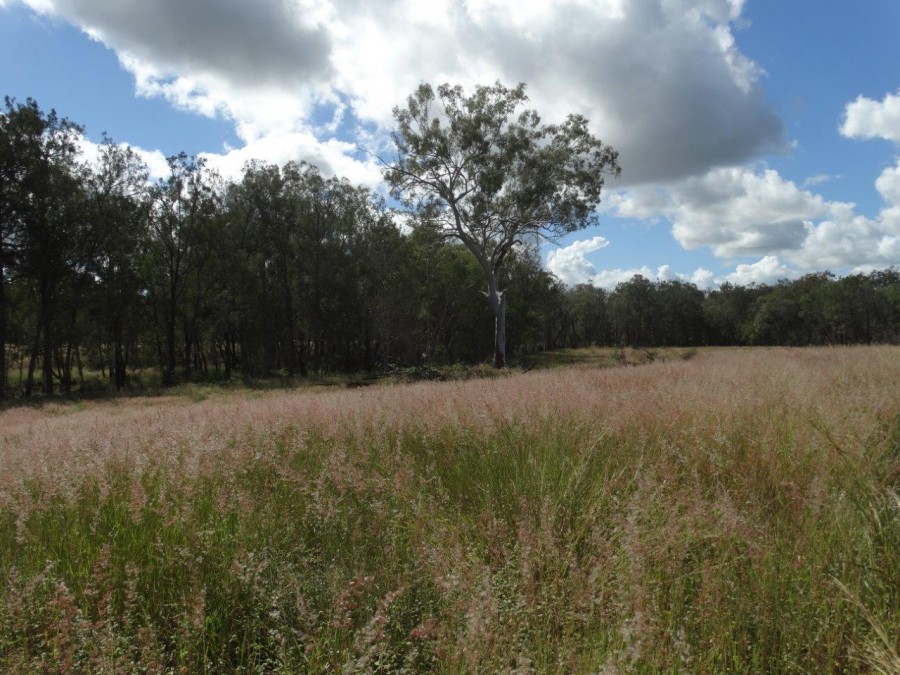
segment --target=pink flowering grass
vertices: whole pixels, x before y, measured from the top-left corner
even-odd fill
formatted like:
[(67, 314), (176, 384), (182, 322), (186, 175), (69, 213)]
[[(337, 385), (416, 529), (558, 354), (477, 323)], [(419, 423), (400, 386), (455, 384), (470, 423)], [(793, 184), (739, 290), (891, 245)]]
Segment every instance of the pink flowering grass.
[(487, 380), (303, 392), (233, 392), (199, 401), (176, 397), (8, 410), (0, 418), (0, 670), (15, 672), (892, 672), (900, 644), (900, 349), (875, 348), (704, 350), (691, 359), (609, 369), (584, 365)]

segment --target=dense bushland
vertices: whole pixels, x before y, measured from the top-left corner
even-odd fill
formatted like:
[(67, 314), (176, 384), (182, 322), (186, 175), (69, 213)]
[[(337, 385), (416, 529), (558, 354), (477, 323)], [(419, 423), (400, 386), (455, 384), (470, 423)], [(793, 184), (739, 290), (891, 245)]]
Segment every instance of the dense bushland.
[(900, 623), (900, 352), (890, 347), (702, 350), (690, 359), (651, 362), (639, 368), (546, 370), (496, 379), (307, 393), (224, 394), (194, 404), (176, 397), (10, 409), (0, 416), (0, 670), (12, 672), (585, 672), (897, 672)]
[[(305, 375), (486, 361), (491, 355), (493, 315), (483, 299), (484, 273), (466, 249), (422, 228), (406, 234), (378, 196), (338, 178), (325, 179), (313, 165), (249, 163), (239, 181), (226, 182), (198, 160), (181, 155), (169, 159), (169, 176), (148, 182), (147, 169), (134, 153), (107, 140), (89, 165), (79, 151), (80, 127), (29, 102), (8, 102), (0, 115), (0, 396), (126, 388), (142, 382), (170, 385), (180, 382)], [(533, 250), (515, 247), (505, 259), (498, 287), (505, 290), (508, 352), (514, 361), (534, 351), (590, 345), (677, 346), (756, 344), (832, 344), (897, 342), (900, 329), (900, 273), (891, 269), (837, 279), (824, 272), (770, 286), (731, 286), (707, 293), (686, 282), (635, 278), (610, 291), (584, 286), (567, 288), (542, 268)]]

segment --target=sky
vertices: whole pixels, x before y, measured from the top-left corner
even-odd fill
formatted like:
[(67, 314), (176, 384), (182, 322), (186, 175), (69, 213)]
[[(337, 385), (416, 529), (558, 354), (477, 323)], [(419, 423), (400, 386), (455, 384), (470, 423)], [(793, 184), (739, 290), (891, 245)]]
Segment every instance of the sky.
[(655, 280), (683, 279), (708, 289), (722, 283), (768, 283), (826, 269), (840, 275), (900, 265), (900, 1), (889, 0), (265, 0), (0, 0), (0, 95), (33, 99), (84, 126), (90, 147), (105, 133), (139, 150), (156, 176), (165, 174), (165, 157), (181, 151), (202, 156), (226, 177), (237, 177), (246, 160), (306, 161), (375, 190), (385, 190), (372, 152), (389, 152), (393, 107), (402, 104), (420, 82), (462, 84), (527, 83), (530, 106), (549, 124), (575, 112), (587, 116), (594, 134), (619, 152), (622, 176), (605, 184), (598, 225), (541, 248), (545, 266), (567, 284), (588, 283), (610, 288), (638, 273)]

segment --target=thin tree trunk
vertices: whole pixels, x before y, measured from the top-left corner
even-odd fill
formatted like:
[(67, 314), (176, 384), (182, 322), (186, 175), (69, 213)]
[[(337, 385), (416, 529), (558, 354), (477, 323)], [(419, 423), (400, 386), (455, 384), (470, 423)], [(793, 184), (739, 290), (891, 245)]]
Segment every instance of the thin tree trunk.
[(374, 370), (374, 359), (372, 346), (372, 339), (370, 333), (370, 327), (368, 322), (367, 322), (364, 334), (363, 358), (364, 362), (364, 368), (366, 371), (370, 371)]
[(70, 340), (67, 344), (66, 354), (62, 364), (62, 381), (63, 391), (66, 396), (71, 395), (72, 381), (71, 373), (72, 363), (72, 358), (73, 346)]
[(172, 386), (174, 383), (174, 375), (176, 359), (175, 350), (175, 319), (173, 315), (172, 317), (166, 319), (166, 363), (164, 371), (164, 386)]
[[(42, 319), (42, 390), (45, 395), (49, 396), (53, 396), (53, 345), (50, 333), (50, 317), (45, 315)], [(45, 309), (42, 313), (49, 314)]]
[(32, 347), (25, 390), (25, 396), (29, 397), (32, 395), (34, 383), (34, 376), (40, 343), (40, 339), (41, 333), (39, 328)]
[(178, 300), (178, 288), (177, 284), (178, 266), (170, 263), (167, 304), (165, 317), (166, 323), (166, 366), (164, 374), (164, 386), (173, 386), (175, 379), (176, 357), (176, 325), (178, 314), (177, 310)]
[(121, 336), (116, 334), (114, 350), (114, 369), (113, 374), (114, 384), (116, 391), (120, 391), (124, 387), (126, 375), (125, 370), (126, 364), (123, 353)]
[(109, 355), (109, 388), (111, 389), (116, 388), (116, 355), (119, 331), (118, 330), (118, 319), (114, 315), (110, 327), (109, 338), (113, 346), (110, 354)]
[(76, 346), (75, 351), (75, 356), (76, 364), (78, 371), (78, 379), (80, 388), (83, 389), (84, 385), (83, 367), (82, 360), (80, 354), (80, 347)]
[(227, 332), (224, 337), (225, 341), (222, 357), (223, 355), (224, 376), (226, 381), (231, 380), (231, 372), (233, 360), (232, 352), (231, 337)]
[(494, 368), (501, 369), (506, 368), (506, 348), (505, 317), (506, 301), (505, 292), (499, 290), (496, 278), (489, 278), (489, 284), (488, 299), (495, 316)]
[(184, 381), (188, 383), (191, 379), (192, 373), (192, 352), (193, 340), (191, 332), (189, 328), (187, 318), (184, 321), (184, 357), (183, 362), (184, 368)]
[(21, 392), (21, 388), (23, 380), (24, 354), (24, 350), (20, 347), (18, 350), (18, 385)]
[(196, 353), (198, 361), (198, 368), (203, 374), (206, 379), (209, 375), (209, 369), (208, 364), (203, 347), (202, 340), (198, 340)]
[(284, 342), (282, 346), (283, 357), (284, 361), (283, 365), (287, 370), (289, 376), (293, 376), (295, 368), (294, 331), (294, 320), (292, 299), (289, 285), (286, 276), (286, 266), (285, 264), (284, 301), (284, 309), (286, 321), (286, 333)]

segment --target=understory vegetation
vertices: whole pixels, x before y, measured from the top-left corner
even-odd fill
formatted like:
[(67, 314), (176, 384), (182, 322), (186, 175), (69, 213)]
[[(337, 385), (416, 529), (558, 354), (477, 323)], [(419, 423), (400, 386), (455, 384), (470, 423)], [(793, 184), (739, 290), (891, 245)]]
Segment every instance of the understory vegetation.
[(591, 363), (487, 379), (316, 391), (245, 391), (192, 402), (173, 396), (13, 409), (0, 413), (0, 671), (23, 673), (66, 672), (439, 672), (593, 673), (638, 672), (897, 672), (900, 667), (900, 349), (892, 347), (702, 350), (682, 358), (646, 358), (639, 368), (597, 368)]

